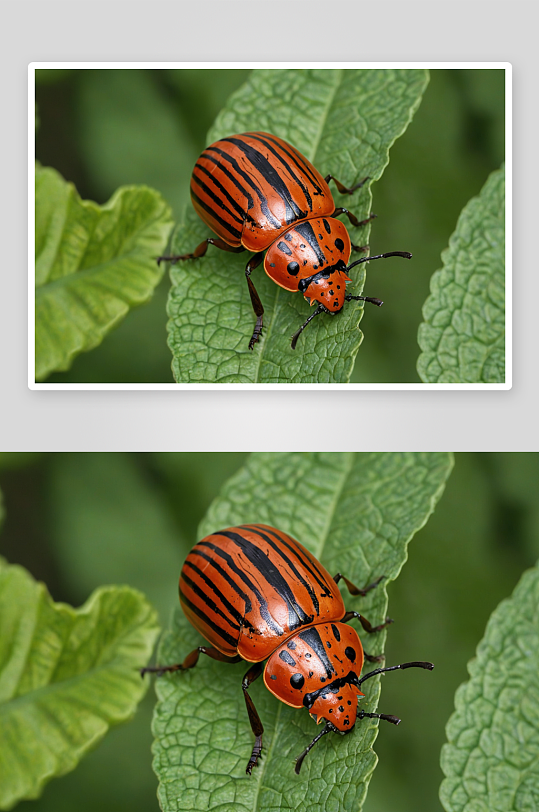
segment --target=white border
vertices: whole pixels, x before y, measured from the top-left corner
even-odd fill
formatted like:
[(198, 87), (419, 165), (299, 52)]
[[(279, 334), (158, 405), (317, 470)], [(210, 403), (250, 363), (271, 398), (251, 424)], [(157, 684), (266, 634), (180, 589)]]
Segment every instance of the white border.
[[(301, 62), (47, 62), (32, 62), (28, 68), (28, 240), (29, 244), (28, 265), (28, 329), (29, 345), (28, 388), (32, 390), (132, 390), (169, 391), (206, 389), (215, 390), (270, 390), (302, 389), (317, 390), (421, 390), (453, 390), (510, 390), (512, 386), (512, 65), (507, 62), (330, 62), (321, 63)], [(506, 157), (506, 248), (505, 252), (506, 316), (505, 368), (507, 380), (502, 384), (473, 383), (437, 384), (416, 383), (396, 384), (368, 384), (364, 383), (332, 384), (319, 383), (311, 384), (278, 383), (272, 384), (216, 383), (110, 384), (64, 384), (36, 383), (35, 378), (35, 194), (34, 172), (35, 158), (35, 69), (62, 69), (78, 69), (246, 69), (262, 68), (269, 69), (347, 69), (390, 68), (411, 69), (418, 68), (447, 69), (505, 69)]]

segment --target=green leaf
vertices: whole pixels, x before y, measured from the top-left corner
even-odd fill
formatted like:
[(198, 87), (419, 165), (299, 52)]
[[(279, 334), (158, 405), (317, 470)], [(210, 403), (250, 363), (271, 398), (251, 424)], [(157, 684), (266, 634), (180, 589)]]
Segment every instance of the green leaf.
[(128, 312), (131, 307), (148, 301), (163, 274), (154, 259), (162, 251), (171, 227), (170, 209), (158, 193), (146, 187), (126, 187), (118, 190), (104, 207), (81, 199), (73, 185), (65, 182), (55, 170), (37, 166), (36, 174), (36, 380), (42, 380), (53, 371), (68, 369), (76, 355), (98, 345), (104, 337)]
[(471, 679), (458, 688), (455, 699), (456, 710), (447, 724), (448, 744), (443, 746), (441, 764), (446, 777), (441, 786), (440, 795), (444, 808), (450, 812), (531, 812), (539, 808), (539, 566), (525, 572), (511, 597), (500, 604), (489, 619), (484, 637), (477, 649), (477, 656), (467, 665)]
[(418, 340), (422, 352), (418, 360), (418, 372), (423, 382), (440, 383), (503, 383), (505, 379), (505, 277), (504, 264), (505, 172), (503, 167), (491, 174), (478, 197), (472, 198), (462, 211), (448, 247), (442, 254), (443, 268), (434, 273), (431, 282), (431, 294), (426, 301), (423, 310), (424, 323), (419, 326)]
[[(244, 775), (253, 740), (240, 686), (246, 664), (227, 665), (204, 658), (195, 671), (165, 676), (157, 680), (158, 701), (154, 718), (154, 768), (160, 780), (159, 797), (164, 812), (183, 810), (217, 810), (223, 812), (285, 809), (323, 811), (360, 810), (377, 759), (372, 749), (377, 732), (376, 720), (363, 720), (349, 737), (326, 736), (304, 763), (300, 777), (294, 774), (294, 760), (317, 732), (307, 712), (291, 709), (270, 695), (260, 680), (249, 689), (264, 725), (264, 758), (251, 777)], [(384, 573), (387, 581), (359, 602), (345, 593), (346, 606), (360, 609), (372, 622), (379, 623), (387, 613), (386, 583), (396, 578), (407, 556), (407, 542), (425, 523), (442, 492), (451, 468), (451, 458), (445, 454), (261, 454), (252, 455), (245, 466), (227, 483), (200, 526), (200, 538), (220, 527), (253, 521), (268, 523), (294, 535), (320, 559), (331, 573), (343, 572), (354, 582), (361, 585)], [(202, 640), (178, 609), (172, 630), (165, 635), (159, 656), (159, 663), (178, 663)], [(379, 696), (379, 678), (373, 678), (367, 684), (364, 708), (373, 712)], [(420, 686), (428, 674), (410, 671), (399, 675), (405, 691)], [(383, 651), (384, 632), (369, 640), (369, 654)], [(428, 652), (410, 651), (410, 659), (428, 657)]]
[[(244, 274), (246, 255), (230, 255), (210, 247), (205, 259), (179, 263), (171, 269), (172, 287), (169, 302), (169, 342), (173, 355), (173, 371), (178, 382), (348, 382), (362, 336), (358, 326), (364, 312), (357, 302), (346, 306), (337, 317), (318, 317), (301, 337), (295, 351), (290, 348), (290, 337), (312, 312), (302, 296), (282, 290), (258, 268), (253, 277), (265, 309), (265, 334), (252, 353), (247, 346), (255, 323)], [(245, 85), (233, 94), (208, 135), (208, 143), (230, 134), (252, 130), (269, 131), (291, 142), (325, 175), (329, 173), (350, 186), (365, 176), (378, 181), (389, 159), (389, 147), (405, 130), (419, 104), (427, 82), (426, 70), (262, 70), (255, 70)], [(175, 254), (190, 253), (210, 232), (191, 209), (184, 226), (175, 233), (172, 249)], [(344, 205), (362, 219), (371, 211), (371, 192), (367, 186), (351, 197), (335, 194), (336, 206)], [(365, 264), (353, 269), (354, 284), (349, 289), (355, 295), (361, 294), (365, 279)], [(368, 241), (368, 228), (350, 229), (352, 242), (361, 245)], [(406, 246), (387, 246), (387, 250), (405, 250)], [(371, 318), (380, 316), (374, 309)]]
[(141, 594), (127, 587), (104, 587), (94, 592), (85, 605), (76, 610), (65, 604), (53, 602), (44, 585), (36, 582), (21, 566), (9, 566), (0, 559), (0, 776), (0, 808), (8, 810), (22, 798), (37, 798), (50, 778), (70, 772), (86, 752), (98, 743), (110, 726), (130, 719), (146, 690), (136, 670), (148, 660), (158, 631), (155, 612)]

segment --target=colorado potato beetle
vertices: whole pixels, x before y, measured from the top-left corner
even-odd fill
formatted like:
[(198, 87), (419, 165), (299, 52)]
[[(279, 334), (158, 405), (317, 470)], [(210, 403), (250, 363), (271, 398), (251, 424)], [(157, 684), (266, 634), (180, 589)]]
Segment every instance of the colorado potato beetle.
[(186, 617), (211, 645), (196, 647), (180, 664), (142, 668), (141, 674), (148, 672), (184, 671), (196, 666), (200, 652), (216, 660), (233, 663), (243, 660), (252, 664), (243, 678), (242, 687), (248, 714), (255, 741), (246, 769), (249, 775), (261, 756), (263, 725), (247, 688), (263, 673), (265, 686), (281, 701), (295, 708), (305, 707), (317, 723), (325, 722), (324, 728), (297, 758), (295, 768), (297, 775), (307, 753), (322, 736), (329, 732), (346, 734), (352, 731), (357, 719), (377, 718), (400, 724), (397, 716), (357, 711), (358, 698), (364, 696), (359, 688), (365, 680), (384, 672), (415, 667), (433, 670), (430, 662), (410, 662), (386, 668), (378, 668), (360, 677), (364, 660), (378, 661), (384, 657), (373, 657), (365, 653), (357, 632), (346, 623), (355, 617), (367, 634), (378, 632), (392, 622), (390, 618), (375, 627), (357, 611), (346, 611), (337, 583), (342, 580), (351, 594), (364, 596), (382, 580), (383, 576), (363, 589), (358, 588), (338, 572), (332, 579), (329, 573), (305, 547), (285, 533), (265, 524), (249, 524), (217, 531), (198, 542), (189, 554), (182, 569), (179, 584), (180, 602)]
[(262, 334), (264, 309), (251, 277), (252, 271), (264, 260), (264, 270), (271, 279), (287, 291), (300, 291), (312, 307), (317, 302), (318, 307), (293, 335), (291, 345), (294, 350), (299, 336), (314, 317), (322, 313), (334, 315), (342, 310), (345, 301), (362, 300), (380, 306), (384, 303), (376, 298), (346, 294), (346, 286), (351, 280), (347, 274), (354, 266), (367, 261), (394, 256), (411, 258), (411, 253), (398, 251), (360, 258), (348, 266), (351, 250), (361, 251), (366, 249), (352, 244), (346, 228), (336, 217), (345, 213), (353, 226), (364, 226), (374, 215), (360, 221), (347, 208), (336, 207), (328, 183), (333, 180), (341, 194), (351, 194), (364, 185), (368, 177), (348, 188), (330, 174), (324, 178), (300, 152), (281, 138), (264, 132), (249, 132), (224, 138), (207, 147), (196, 162), (191, 179), (190, 189), (193, 206), (203, 221), (218, 237), (207, 237), (191, 254), (158, 257), (158, 262), (196, 259), (205, 256), (209, 243), (225, 251), (238, 253), (247, 250), (255, 253), (244, 268), (256, 322), (249, 344), (251, 350)]

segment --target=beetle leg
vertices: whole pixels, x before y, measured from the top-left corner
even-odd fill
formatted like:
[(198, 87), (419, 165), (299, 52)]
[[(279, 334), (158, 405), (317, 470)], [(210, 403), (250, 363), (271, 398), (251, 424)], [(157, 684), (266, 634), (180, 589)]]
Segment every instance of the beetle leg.
[(244, 677), (242, 683), (242, 687), (252, 730), (255, 736), (255, 743), (253, 747), (251, 756), (247, 765), (246, 773), (251, 775), (252, 769), (257, 764), (262, 752), (262, 736), (264, 729), (257, 711), (254, 705), (253, 701), (248, 692), (249, 685), (263, 673), (264, 663), (255, 663), (247, 672)]
[(345, 577), (341, 573), (337, 573), (334, 577), (334, 581), (337, 583), (342, 579), (346, 585), (349, 592), (353, 595), (360, 595), (364, 597), (367, 593), (376, 587), (385, 577), (384, 575), (380, 576), (377, 580), (362, 589), (357, 587)]
[(139, 670), (142, 678), (145, 673), (155, 673), (159, 676), (166, 672), (171, 672), (179, 670), (184, 671), (194, 667), (198, 661), (200, 653), (205, 654), (215, 660), (233, 663), (239, 662), (243, 659), (238, 655), (231, 657), (224, 654), (215, 648), (206, 646), (199, 646), (187, 655), (183, 662), (167, 666), (163, 666), (145, 667)]
[(361, 624), (364, 630), (369, 633), (374, 633), (380, 631), (395, 621), (386, 616), (385, 622), (377, 626), (373, 627), (367, 619), (356, 611), (348, 611), (339, 622), (346, 623), (353, 618), (356, 618)]
[(260, 263), (265, 255), (263, 251), (253, 255), (247, 264), (245, 271), (246, 278), (248, 285), (253, 309), (257, 319), (254, 331), (249, 342), (249, 349), (253, 350), (255, 343), (257, 343), (262, 332), (264, 309), (254, 284), (250, 278), (251, 273)]
[(380, 662), (384, 660), (385, 659), (385, 655), (384, 654), (376, 655), (372, 655), (368, 654), (364, 649), (363, 651), (364, 657), (366, 661), (373, 662)]
[(341, 194), (352, 194), (356, 190), (362, 187), (370, 177), (368, 176), (362, 179), (362, 180), (352, 187), (347, 187), (334, 177), (330, 173), (324, 179), (327, 184), (330, 180), (334, 181), (338, 189)]
[[(359, 620), (364, 630), (369, 633), (373, 633), (381, 630), (394, 621), (390, 618), (386, 618), (385, 622), (373, 628), (368, 620), (357, 612), (353, 611), (348, 611), (340, 621), (345, 623), (354, 618)], [(334, 581), (337, 583), (342, 579), (346, 585), (349, 592), (353, 595), (359, 595), (364, 596), (378, 585), (385, 577), (382, 575), (375, 581), (361, 589), (356, 586), (339, 572), (334, 577)]]
[(184, 260), (191, 259), (196, 259), (205, 255), (209, 244), (213, 245), (222, 250), (235, 253), (240, 253), (246, 249), (242, 246), (232, 246), (228, 244), (223, 240), (219, 238), (209, 237), (197, 246), (192, 253), (184, 255), (173, 255), (161, 256), (157, 258), (158, 266), (163, 261), (167, 261), (173, 263)]
[(339, 216), (341, 214), (346, 214), (348, 218), (350, 223), (356, 227), (363, 226), (367, 224), (373, 219), (378, 216), (372, 213), (365, 219), (360, 222), (355, 215), (345, 208), (341, 207), (337, 207), (332, 216), (335, 217)]

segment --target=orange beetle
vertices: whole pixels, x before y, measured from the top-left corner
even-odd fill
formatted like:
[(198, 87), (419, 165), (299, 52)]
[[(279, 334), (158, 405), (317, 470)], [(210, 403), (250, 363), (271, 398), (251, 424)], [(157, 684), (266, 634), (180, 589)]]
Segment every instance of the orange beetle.
[(242, 687), (255, 742), (245, 771), (250, 775), (261, 754), (263, 726), (248, 690), (250, 684), (263, 673), (266, 687), (280, 700), (293, 707), (306, 707), (317, 723), (326, 722), (325, 727), (296, 760), (295, 772), (299, 774), (304, 757), (318, 740), (327, 732), (350, 733), (358, 719), (366, 717), (383, 719), (399, 725), (398, 717), (357, 710), (361, 682), (381, 672), (417, 667), (433, 670), (429, 662), (411, 662), (387, 668), (378, 668), (360, 678), (364, 659), (375, 661), (382, 659), (365, 654), (357, 632), (346, 623), (355, 617), (367, 633), (378, 632), (392, 622), (389, 618), (374, 628), (359, 612), (346, 611), (337, 583), (342, 579), (353, 595), (364, 595), (380, 582), (382, 578), (360, 590), (338, 572), (333, 578), (306, 548), (285, 533), (263, 524), (249, 524), (218, 531), (198, 542), (185, 560), (180, 577), (180, 601), (187, 618), (212, 646), (198, 646), (179, 664), (143, 668), (140, 673), (188, 670), (197, 664), (200, 653), (230, 663), (244, 660), (253, 664), (243, 678)]
[(346, 294), (346, 284), (351, 281), (346, 272), (359, 263), (392, 256), (411, 258), (410, 252), (394, 252), (363, 258), (347, 266), (352, 250), (365, 250), (351, 243), (346, 227), (335, 217), (345, 213), (354, 226), (364, 226), (374, 215), (360, 221), (344, 207), (336, 208), (328, 183), (333, 178), (340, 193), (351, 194), (369, 179), (364, 179), (352, 187), (346, 187), (329, 174), (324, 178), (300, 152), (281, 138), (264, 132), (252, 132), (223, 138), (206, 148), (195, 164), (190, 187), (193, 206), (201, 218), (217, 236), (205, 239), (191, 254), (160, 257), (158, 261), (176, 261), (199, 258), (205, 254), (209, 243), (230, 252), (254, 251), (245, 269), (252, 304), (257, 320), (249, 345), (252, 350), (262, 334), (264, 308), (250, 276), (265, 256), (264, 271), (281, 287), (290, 291), (300, 291), (311, 305), (318, 303), (318, 308), (293, 335), (291, 347), (295, 348), (298, 337), (312, 319), (322, 312), (334, 314), (342, 309), (345, 301), (362, 300), (381, 306), (380, 299)]

